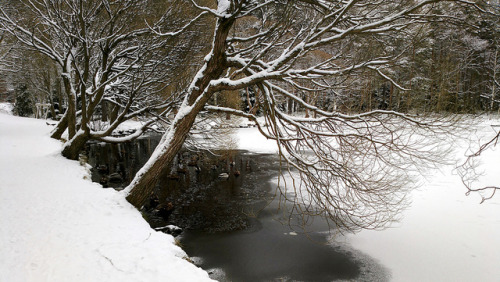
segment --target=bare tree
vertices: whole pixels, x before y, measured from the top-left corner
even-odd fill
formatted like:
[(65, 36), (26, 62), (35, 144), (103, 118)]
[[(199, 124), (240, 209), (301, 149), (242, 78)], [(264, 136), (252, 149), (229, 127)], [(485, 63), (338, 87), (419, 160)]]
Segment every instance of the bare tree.
[[(216, 20), (212, 41), (212, 47), (186, 90), (178, 112), (151, 158), (137, 174), (129, 186), (127, 199), (138, 208), (146, 202), (166, 164), (170, 163), (183, 144), (199, 112), (205, 110), (234, 114), (254, 120), (264, 136), (277, 142), (281, 160), (298, 172), (311, 200), (295, 205), (306, 212), (313, 203), (318, 213), (329, 218), (341, 229), (378, 228), (391, 220), (404, 198), (404, 191), (399, 182), (392, 182), (421, 161), (435, 160), (435, 148), (422, 146), (440, 126), (431, 122), (426, 122), (396, 112), (380, 110), (350, 115), (326, 111), (298, 96), (297, 92), (308, 94), (333, 88), (328, 83), (328, 78), (344, 76), (357, 71), (370, 71), (382, 77), (396, 88), (404, 89), (383, 70), (398, 58), (398, 54), (387, 49), (367, 54), (361, 58), (353, 58), (342, 52), (349, 41), (370, 38), (382, 42), (412, 27), (436, 17), (445, 20), (448, 16), (431, 14), (433, 5), (442, 1), (435, 0), (386, 2), (382, 1), (239, 1), (219, 0), (216, 8), (204, 7), (192, 0), (193, 5)], [(251, 87), (257, 87), (268, 128), (259, 123), (255, 115), (233, 109), (207, 105), (208, 100), (215, 94)], [(307, 118), (288, 115), (281, 107), (280, 102), (284, 98), (291, 100), (308, 110), (311, 116)], [(305, 58), (316, 49), (330, 54), (314, 64)], [(252, 21), (251, 29), (239, 30), (234, 27), (241, 21)], [(469, 1), (451, 1), (460, 4), (475, 6)], [(428, 132), (415, 135), (410, 134), (413, 129)]]
[[(177, 102), (175, 95), (168, 95), (164, 93), (170, 73), (166, 69), (171, 65), (178, 62), (168, 52), (177, 52), (176, 49), (168, 47), (169, 42), (166, 38), (174, 36), (178, 33), (164, 33), (158, 36), (154, 31), (168, 24), (166, 16), (149, 25), (145, 22), (140, 11), (146, 1), (92, 1), (74, 0), (70, 1), (52, 0), (25, 0), (24, 4), (29, 16), (36, 24), (12, 16), (8, 9), (0, 8), (0, 22), (3, 28), (23, 44), (53, 60), (58, 66), (67, 98), (67, 110), (51, 136), (58, 139), (68, 129), (68, 139), (62, 152), (64, 156), (75, 160), (87, 141), (93, 139), (114, 142), (130, 140), (140, 135), (153, 123), (169, 112)], [(147, 114), (155, 116), (148, 120), (132, 135), (125, 138), (111, 138), (111, 133), (124, 121)], [(106, 128), (93, 129), (92, 124), (104, 102), (115, 108), (115, 115)], [(182, 48), (177, 44), (177, 50)]]
[(460, 177), (463, 183), (467, 190), (466, 196), (472, 194), (470, 193), (475, 193), (481, 195), (481, 203), (494, 197), (495, 193), (500, 190), (500, 186), (495, 184), (489, 185), (482, 185), (483, 182), (482, 179), (483, 174), (478, 171), (479, 160), (487, 151), (492, 149), (497, 146), (500, 136), (500, 132), (497, 132), (494, 137), (483, 143), (475, 151), (470, 154), (468, 154), (466, 160), (459, 166), (457, 170)]
[[(496, 108), (500, 102), (498, 98), (499, 85), (498, 75), (500, 72), (500, 66), (498, 53), (500, 40), (499, 35), (499, 21), (500, 5), (498, 1), (491, 1), (491, 6), (487, 7), (489, 12), (480, 22), (480, 29), (476, 32), (476, 36), (482, 39), (485, 52), (482, 53), (486, 63), (480, 67), (486, 71), (488, 79), (485, 86), (486, 91), (481, 94), (482, 98), (488, 99), (490, 111)], [(491, 125), (495, 132), (494, 136), (489, 138), (486, 142), (481, 142), (479, 147), (466, 156), (465, 160), (457, 169), (463, 183), (467, 190), (467, 196), (472, 193), (481, 195), (481, 203), (494, 197), (495, 193), (500, 190), (500, 185), (494, 183), (484, 184), (484, 175), (478, 170), (481, 158), (485, 154), (497, 146), (500, 135), (500, 131), (498, 131), (498, 125)]]

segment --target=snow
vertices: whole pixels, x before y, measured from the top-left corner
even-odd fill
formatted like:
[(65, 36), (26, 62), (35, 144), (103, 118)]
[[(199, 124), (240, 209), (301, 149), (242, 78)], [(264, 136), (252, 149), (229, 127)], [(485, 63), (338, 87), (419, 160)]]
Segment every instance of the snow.
[(217, 12), (220, 14), (226, 14), (229, 8), (230, 8), (230, 4), (231, 4), (229, 0), (218, 0), (218, 7)]
[[(473, 194), (465, 196), (466, 189), (461, 182), (460, 178), (454, 171), (455, 166), (444, 166), (426, 176), (425, 183), (419, 188), (411, 192), (412, 204), (403, 212), (401, 221), (390, 228), (380, 231), (365, 231), (343, 237), (335, 236), (333, 245), (345, 244), (377, 260), (391, 272), (391, 281), (499, 281), (500, 273), (500, 195), (498, 195), (482, 204), (480, 196)], [(245, 128), (238, 131), (239, 148), (262, 153), (272, 153), (277, 151), (276, 143), (262, 137), (256, 128)], [(482, 166), (485, 170), (484, 179), (486, 184), (500, 184), (500, 176), (498, 162), (500, 158), (500, 149), (489, 152), (482, 157)], [(492, 136), (491, 124), (500, 124), (500, 117), (493, 120), (486, 120), (479, 130), (482, 135), (488, 134)], [(461, 146), (456, 149), (457, 157), (463, 157), (470, 144), (463, 141)]]
[(210, 281), (206, 272), (185, 260), (186, 254), (176, 244), (172, 236), (151, 229), (139, 212), (124, 199), (124, 194), (111, 189), (104, 189), (99, 185), (88, 180), (88, 168), (60, 156), (61, 143), (48, 137), (51, 127), (46, 125), (44, 120), (22, 118), (0, 113), (0, 280), (10, 282), (43, 281)]
[(254, 153), (270, 153), (270, 154), (278, 152), (278, 147), (276, 141), (267, 139), (259, 132), (257, 128), (244, 128), (238, 129), (237, 135), (236, 137), (238, 141), (238, 148), (240, 149), (247, 150)]
[(457, 176), (450, 173), (441, 173), (436, 176), (424, 187), (413, 192), (413, 204), (404, 214), (403, 220), (395, 227), (382, 231), (363, 231), (345, 238), (351, 245), (377, 259), (392, 271), (393, 281), (497, 281), (500, 276), (500, 255), (498, 251), (500, 247), (500, 221), (498, 217), (500, 210), (498, 198), (480, 205), (478, 198), (465, 196), (464, 189)]
[[(60, 156), (61, 144), (47, 137), (51, 127), (46, 126), (45, 121), (10, 116), (0, 111), (0, 243), (0, 277), (9, 281), (201, 281), (210, 280), (205, 272), (183, 259), (186, 255), (175, 243), (171, 236), (151, 229), (141, 216), (124, 198), (124, 194), (110, 189), (104, 189), (88, 180), (88, 169)], [(336, 240), (373, 258), (391, 271), (392, 281), (499, 281), (500, 273), (500, 195), (481, 204), (479, 195), (465, 196), (465, 188), (451, 165), (427, 175), (425, 184), (411, 193), (412, 204), (402, 215), (402, 220), (390, 228), (380, 231), (365, 231), (343, 237), (337, 236)], [(276, 143), (263, 137), (256, 128), (242, 128), (237, 130), (238, 148), (257, 153), (277, 153)], [(482, 158), (486, 184), (500, 183), (499, 163), (500, 149), (486, 153)], [(500, 118), (484, 121), (481, 132), (492, 134), (491, 124), (500, 124)], [(469, 145), (464, 143), (457, 150), (457, 156), (463, 156)]]
[(0, 113), (12, 114), (12, 113), (14, 106), (13, 104), (9, 103), (0, 103)]
[[(466, 189), (451, 165), (428, 177), (426, 184), (411, 193), (413, 204), (403, 215), (403, 219), (397, 226), (383, 231), (363, 231), (345, 238), (352, 246), (379, 260), (383, 264), (392, 270), (393, 281), (499, 281), (500, 273), (500, 223), (500, 198), (496, 197), (481, 204), (481, 198), (478, 194), (465, 195)], [(482, 157), (483, 166), (486, 170), (483, 178), (483, 183), (496, 184), (500, 183), (498, 160), (500, 156), (500, 149), (485, 152)], [(488, 121), (481, 127), (482, 134), (492, 130), (490, 124), (499, 122)], [(456, 150), (458, 156), (463, 156), (469, 147), (467, 143)]]

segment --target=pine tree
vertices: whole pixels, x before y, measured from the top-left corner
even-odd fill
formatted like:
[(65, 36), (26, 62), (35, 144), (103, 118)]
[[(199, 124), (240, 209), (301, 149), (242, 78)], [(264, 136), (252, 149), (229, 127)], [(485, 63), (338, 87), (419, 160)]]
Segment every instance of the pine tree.
[(14, 108), (14, 113), (19, 116), (26, 117), (33, 115), (33, 105), (34, 107), (33, 99), (31, 94), (27, 89), (26, 85), (20, 85), (16, 88), (15, 92), (16, 98)]

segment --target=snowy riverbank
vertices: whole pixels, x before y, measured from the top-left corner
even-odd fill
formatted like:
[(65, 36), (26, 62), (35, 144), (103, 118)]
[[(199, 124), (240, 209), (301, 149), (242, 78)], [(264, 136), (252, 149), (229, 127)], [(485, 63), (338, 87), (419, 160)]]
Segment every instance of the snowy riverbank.
[(76, 162), (67, 160), (60, 156), (61, 143), (49, 138), (48, 134), (51, 129), (43, 120), (20, 118), (0, 112), (0, 280), (12, 282), (47, 281), (199, 281), (209, 280), (206, 272), (183, 259), (186, 255), (174, 242), (173, 236), (152, 230), (138, 212), (125, 200), (123, 195), (112, 189), (106, 189), (85, 179), (89, 172)]
[[(185, 253), (175, 245), (172, 236), (153, 231), (135, 209), (127, 203), (122, 194), (111, 189), (106, 189), (85, 179), (88, 172), (76, 162), (67, 160), (60, 156), (61, 143), (47, 137), (51, 128), (42, 120), (14, 117), (0, 112), (0, 280), (9, 282), (28, 281), (208, 281), (208, 274), (184, 260)], [(422, 186), (411, 193), (412, 204), (402, 215), (402, 221), (384, 231), (367, 231), (341, 238), (336, 237), (336, 241), (373, 258), (389, 270), (394, 281), (499, 281), (500, 273), (500, 195), (482, 204), (478, 195), (465, 196), (465, 188), (454, 173), (452, 165), (430, 173)], [(260, 153), (276, 153), (276, 144), (259, 135), (256, 128), (237, 129), (238, 148)], [(488, 184), (500, 183), (499, 165), (500, 150), (488, 151), (482, 159)], [(500, 124), (497, 117), (493, 120), (484, 120), (481, 127), (477, 127), (479, 134), (492, 133), (491, 124)], [(468, 145), (456, 149), (457, 156), (462, 156)]]

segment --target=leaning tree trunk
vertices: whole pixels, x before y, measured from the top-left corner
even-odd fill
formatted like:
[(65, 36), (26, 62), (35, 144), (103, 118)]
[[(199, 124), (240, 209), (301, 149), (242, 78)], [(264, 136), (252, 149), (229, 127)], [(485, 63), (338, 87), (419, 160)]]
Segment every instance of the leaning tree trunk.
[(81, 130), (77, 132), (77, 133), (74, 137), (67, 142), (66, 143), (62, 151), (62, 155), (68, 159), (77, 160), (81, 151), (84, 149), (86, 142), (90, 140), (90, 134), (88, 130), (86, 131)]
[(51, 134), (51, 138), (57, 139), (61, 139), (63, 133), (67, 130), (69, 135), (68, 139), (72, 139), (76, 133), (76, 96), (71, 91), (71, 86), (68, 78), (64, 77), (63, 78), (66, 93), (68, 98), (68, 106), (63, 116), (54, 129)]
[(62, 134), (65, 132), (68, 127), (68, 111), (65, 111), (64, 115), (63, 116), (59, 121), (54, 129), (51, 134), (51, 138), (55, 139), (59, 139), (58, 140), (62, 138)]
[(166, 166), (170, 165), (181, 148), (193, 124), (198, 113), (202, 107), (198, 109), (194, 109), (182, 118), (173, 124), (153, 153), (149, 160), (137, 174), (131, 184), (128, 186), (132, 188), (126, 198), (129, 202), (139, 209), (144, 205), (152, 193), (158, 181)]
[(67, 117), (68, 125), (67, 123), (68, 133), (68, 139), (72, 139), (76, 134), (77, 128), (77, 120), (76, 116), (77, 110), (77, 99), (76, 94), (75, 92), (71, 90), (71, 84), (68, 78), (64, 77), (63, 79), (65, 87), (66, 92), (68, 96), (68, 100)]
[(137, 208), (140, 209), (147, 201), (158, 182), (159, 176), (172, 161), (182, 146), (194, 122), (197, 115), (203, 108), (215, 91), (209, 90), (209, 85), (212, 80), (219, 78), (227, 67), (227, 59), (225, 54), (226, 48), (226, 41), (229, 31), (234, 23), (234, 18), (219, 18), (215, 28), (214, 38), (210, 57), (199, 71), (187, 92), (185, 100), (168, 131), (147, 162), (143, 167), (136, 175), (134, 179), (126, 189), (130, 191), (126, 199)]

